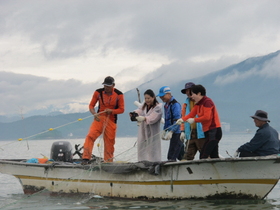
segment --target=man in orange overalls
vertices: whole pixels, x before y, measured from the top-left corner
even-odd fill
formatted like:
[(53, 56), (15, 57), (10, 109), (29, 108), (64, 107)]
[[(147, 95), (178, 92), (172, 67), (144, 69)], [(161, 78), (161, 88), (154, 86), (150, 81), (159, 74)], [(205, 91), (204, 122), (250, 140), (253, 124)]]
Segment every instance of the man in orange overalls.
[[(94, 116), (94, 120), (90, 127), (88, 135), (87, 135), (84, 143), (83, 160), (82, 164), (87, 164), (91, 157), (94, 144), (95, 140), (102, 134), (104, 139), (104, 162), (112, 162), (114, 155), (114, 148), (115, 140), (117, 125), (117, 114), (120, 114), (124, 112), (124, 97), (122, 92), (115, 88), (114, 89), (115, 83), (114, 78), (110, 76), (107, 76), (102, 84), (104, 88), (97, 89), (94, 93), (91, 101), (89, 105), (89, 110)], [(95, 106), (97, 102), (99, 103), (97, 113), (95, 110)]]

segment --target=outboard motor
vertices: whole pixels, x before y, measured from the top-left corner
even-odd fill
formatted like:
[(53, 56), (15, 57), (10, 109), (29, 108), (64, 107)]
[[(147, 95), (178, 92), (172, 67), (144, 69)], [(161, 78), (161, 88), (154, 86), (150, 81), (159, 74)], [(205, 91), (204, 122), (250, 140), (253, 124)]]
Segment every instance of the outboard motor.
[(54, 160), (55, 161), (72, 162), (73, 155), (72, 154), (72, 148), (71, 144), (67, 141), (57, 141), (59, 142), (55, 142), (52, 144), (50, 158)]

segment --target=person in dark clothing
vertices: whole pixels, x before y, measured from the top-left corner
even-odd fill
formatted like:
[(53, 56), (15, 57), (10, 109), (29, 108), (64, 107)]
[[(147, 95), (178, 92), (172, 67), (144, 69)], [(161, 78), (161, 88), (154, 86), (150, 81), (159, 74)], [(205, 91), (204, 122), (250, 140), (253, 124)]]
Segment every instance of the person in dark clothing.
[(236, 157), (237, 157), (239, 153), (239, 157), (244, 157), (265, 156), (270, 155), (279, 154), (280, 150), (280, 144), (279, 135), (277, 131), (268, 124), (269, 121), (267, 112), (261, 110), (257, 110), (255, 114), (256, 115), (250, 116), (253, 118), (255, 125), (259, 128), (253, 138), (248, 142), (244, 144), (238, 148), (234, 155)]

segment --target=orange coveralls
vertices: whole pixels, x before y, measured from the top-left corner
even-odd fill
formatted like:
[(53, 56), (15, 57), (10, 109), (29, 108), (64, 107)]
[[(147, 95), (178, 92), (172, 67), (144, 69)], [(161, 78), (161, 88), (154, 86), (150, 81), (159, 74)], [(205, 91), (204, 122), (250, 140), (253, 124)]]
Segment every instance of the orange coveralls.
[(98, 109), (97, 113), (104, 111), (106, 109), (111, 109), (114, 111), (109, 115), (105, 113), (101, 113), (98, 117), (101, 119), (98, 121), (94, 120), (90, 127), (88, 134), (85, 139), (83, 155), (83, 159), (91, 159), (92, 152), (95, 140), (103, 133), (104, 143), (104, 161), (109, 162), (113, 162), (114, 152), (114, 148), (115, 140), (117, 125), (116, 126), (117, 118), (117, 114), (120, 114), (124, 112), (124, 97), (122, 92), (114, 88), (111, 95), (109, 95), (104, 92), (104, 88), (100, 88), (95, 91), (93, 95), (92, 99), (89, 105), (89, 109), (93, 109), (98, 101), (99, 102)]

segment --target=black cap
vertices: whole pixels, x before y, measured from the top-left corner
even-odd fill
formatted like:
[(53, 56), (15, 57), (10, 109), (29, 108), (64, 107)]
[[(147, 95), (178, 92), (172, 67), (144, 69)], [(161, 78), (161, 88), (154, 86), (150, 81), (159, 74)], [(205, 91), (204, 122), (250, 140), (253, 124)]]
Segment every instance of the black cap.
[(115, 84), (114, 78), (110, 76), (108, 76), (104, 79), (104, 83), (103, 81), (102, 85), (111, 86)]
[(180, 91), (184, 94), (185, 94), (187, 89), (191, 88), (194, 84), (195, 85), (193, 82), (189, 82), (185, 84), (185, 88)]

